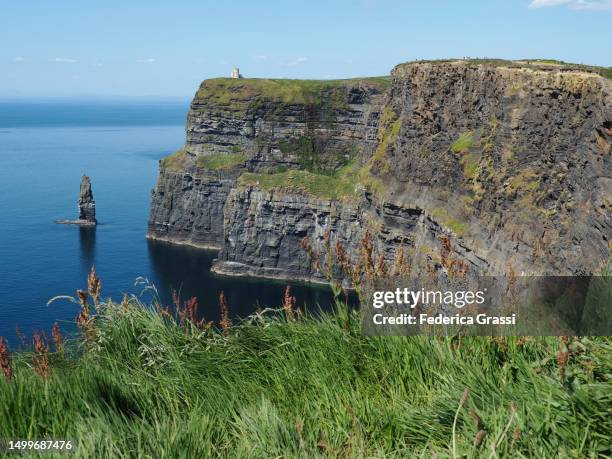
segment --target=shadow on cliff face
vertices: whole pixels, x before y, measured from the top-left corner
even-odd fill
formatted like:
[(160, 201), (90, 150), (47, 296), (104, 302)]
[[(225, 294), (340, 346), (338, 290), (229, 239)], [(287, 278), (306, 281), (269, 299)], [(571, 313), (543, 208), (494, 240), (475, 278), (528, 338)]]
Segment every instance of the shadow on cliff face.
[[(223, 290), (230, 305), (230, 313), (232, 317), (245, 317), (260, 309), (268, 307), (281, 308), (287, 282), (264, 279), (220, 276), (213, 274), (210, 270), (213, 261), (217, 256), (217, 251), (204, 250), (182, 245), (175, 245), (148, 239), (148, 250), (152, 272), (151, 283), (156, 286), (161, 303), (165, 306), (172, 305), (172, 291), (176, 290), (184, 301), (195, 296), (199, 302), (198, 318), (218, 322), (220, 318), (220, 309), (218, 299), (219, 293)], [(300, 308), (315, 312), (319, 307), (324, 310), (330, 310), (333, 304), (333, 295), (330, 288), (326, 286), (290, 283), (294, 295)]]
[(89, 227), (79, 226), (79, 238), (81, 253), (81, 263), (85, 272), (87, 272), (95, 265), (94, 258), (95, 260), (96, 237), (96, 227)]

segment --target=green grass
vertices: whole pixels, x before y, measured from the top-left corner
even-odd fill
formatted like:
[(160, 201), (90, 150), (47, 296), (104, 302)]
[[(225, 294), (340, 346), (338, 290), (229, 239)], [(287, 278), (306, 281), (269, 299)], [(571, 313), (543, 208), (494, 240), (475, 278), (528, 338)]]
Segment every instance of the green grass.
[(473, 180), (478, 174), (479, 167), (482, 156), (482, 151), (488, 151), (492, 148), (492, 144), (490, 138), (485, 139), (487, 143), (483, 144), (483, 140), (482, 138), (478, 145), (481, 149), (475, 150), (472, 149), (477, 145), (474, 139), (474, 131), (469, 131), (460, 135), (458, 139), (452, 144), (450, 148), (453, 153), (457, 154), (461, 154), (460, 162), (463, 168), (464, 177), (469, 180)]
[(230, 153), (228, 154), (222, 154), (202, 155), (197, 158), (196, 165), (201, 168), (216, 170), (221, 170), (230, 169), (243, 164), (248, 160), (246, 154), (240, 153)]
[(246, 173), (240, 176), (239, 184), (243, 186), (255, 186), (268, 191), (275, 189), (290, 193), (304, 194), (318, 198), (332, 200), (349, 199), (356, 196), (358, 166), (354, 161), (337, 170), (334, 174), (325, 174), (315, 173), (304, 170), (289, 170), (273, 174)]
[(460, 136), (451, 146), (451, 150), (455, 153), (461, 153), (466, 151), (470, 149), (474, 144), (474, 140), (473, 135), (475, 134), (471, 131), (469, 131), (460, 135)]
[(180, 149), (175, 152), (165, 157), (161, 161), (162, 165), (166, 170), (175, 171), (180, 171), (184, 170), (187, 165), (191, 162), (191, 160), (186, 150)]
[(336, 108), (345, 106), (347, 102), (345, 89), (352, 86), (361, 85), (366, 85), (384, 90), (390, 86), (390, 77), (371, 77), (340, 80), (257, 79), (242, 79), (220, 78), (205, 80), (200, 87), (196, 97), (200, 100), (215, 104), (226, 105), (246, 104), (251, 105), (259, 101), (267, 101), (280, 102), (286, 104), (319, 104), (329, 103)]
[(464, 236), (467, 232), (468, 228), (468, 224), (457, 219), (451, 215), (449, 213), (446, 209), (442, 208), (432, 208), (431, 213), (432, 217), (448, 229), (450, 229), (455, 235), (460, 236)]
[(379, 126), (378, 138), (379, 142), (377, 147), (373, 155), (371, 163), (371, 170), (381, 174), (386, 174), (390, 172), (390, 164), (387, 155), (388, 149), (396, 143), (401, 127), (401, 120), (396, 113), (391, 109), (386, 106), (381, 115)]
[(467, 153), (462, 157), (460, 161), (463, 167), (464, 175), (467, 179), (471, 180), (475, 178), (477, 175), (482, 155), (479, 151)]
[(389, 174), (391, 170), (391, 164), (388, 157), (388, 150), (393, 147), (397, 140), (401, 127), (401, 120), (396, 112), (389, 107), (385, 107), (382, 113), (379, 121), (378, 136), (378, 144), (370, 160), (358, 171), (359, 183), (369, 191), (379, 198), (384, 200), (388, 193), (385, 185), (383, 181), (385, 176)]
[[(459, 457), (594, 457), (610, 453), (612, 348), (610, 338), (582, 338), (574, 343), (563, 383), (555, 359), (560, 344), (556, 338), (519, 339), (394, 337), (375, 338), (362, 335), (359, 315), (339, 305), (336, 312), (289, 323), (279, 314), (268, 314), (236, 324), (227, 338), (212, 329), (183, 328), (133, 300), (123, 306), (107, 305), (91, 336), (90, 346), (79, 353), (51, 354), (53, 373), (46, 380), (33, 373), (28, 350), (14, 355), (15, 379), (8, 383), (0, 373), (0, 438), (71, 438), (78, 445), (75, 457), (219, 457), (238, 458), (291, 457), (452, 457), (453, 440)], [(486, 432), (486, 438), (479, 447), (473, 444), (479, 430)], [(470, 393), (463, 407), (458, 404), (466, 387)], [(490, 446), (496, 439), (495, 456)]]

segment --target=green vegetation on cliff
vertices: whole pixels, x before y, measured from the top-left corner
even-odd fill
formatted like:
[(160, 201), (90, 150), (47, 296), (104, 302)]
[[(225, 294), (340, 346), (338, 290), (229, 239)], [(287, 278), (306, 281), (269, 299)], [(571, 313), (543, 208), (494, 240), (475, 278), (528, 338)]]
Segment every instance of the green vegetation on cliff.
[(459, 220), (451, 215), (446, 209), (440, 207), (436, 207), (431, 210), (431, 215), (435, 220), (439, 222), (457, 236), (461, 237), (465, 236), (468, 228), (468, 224)]
[(470, 65), (479, 65), (493, 67), (524, 68), (537, 69), (555, 69), (571, 71), (584, 71), (598, 74), (607, 79), (612, 79), (612, 67), (606, 67), (590, 65), (570, 63), (558, 60), (550, 59), (529, 59), (513, 60), (482, 58), (470, 58), (468, 59), (448, 59), (411, 61), (400, 65), (408, 65), (417, 63), (441, 64), (458, 63), (462, 63)]
[(304, 194), (322, 199), (335, 200), (350, 199), (356, 197), (357, 176), (358, 166), (356, 162), (351, 162), (337, 171), (333, 174), (314, 173), (306, 170), (289, 170), (273, 174), (246, 173), (240, 176), (238, 185), (247, 186), (254, 186), (269, 191), (274, 189), (286, 192)]
[[(195, 158), (195, 165), (200, 168), (215, 170), (224, 170), (233, 168), (245, 163), (248, 159), (246, 154), (236, 152), (234, 153), (222, 153), (206, 155), (201, 155)], [(162, 166), (167, 170), (175, 172), (184, 172), (189, 166), (193, 165), (193, 158), (185, 149), (181, 149), (165, 157), (161, 160)]]
[(451, 150), (456, 153), (461, 153), (466, 151), (470, 149), (474, 145), (473, 132), (469, 131), (461, 135), (451, 146)]
[(180, 149), (175, 152), (163, 158), (161, 161), (162, 166), (167, 170), (176, 172), (185, 170), (185, 168), (192, 162), (186, 150), (184, 149)]
[(376, 171), (376, 172), (385, 174), (390, 171), (390, 166), (387, 154), (389, 148), (392, 148), (397, 140), (401, 126), (401, 121), (395, 111), (386, 106), (381, 115), (379, 126), (378, 140), (379, 142), (372, 159), (373, 163), (372, 164)]
[(347, 103), (347, 96), (346, 89), (353, 86), (366, 85), (384, 90), (390, 86), (390, 77), (372, 77), (341, 80), (303, 80), (281, 79), (258, 79), (254, 78), (244, 79), (218, 78), (205, 80), (197, 91), (196, 99), (215, 105), (251, 105), (259, 101), (279, 102), (285, 104), (308, 104), (321, 105), (328, 104), (333, 108), (344, 108)]
[(379, 123), (378, 134), (378, 145), (372, 156), (358, 172), (359, 178), (359, 182), (368, 190), (380, 198), (384, 198), (387, 194), (386, 186), (383, 182), (384, 176), (388, 174), (391, 170), (391, 165), (388, 156), (388, 151), (393, 148), (398, 138), (401, 127), (401, 120), (396, 112), (389, 107), (385, 107), (381, 114)]
[[(485, 338), (369, 337), (362, 334), (359, 313), (339, 303), (335, 312), (318, 315), (267, 312), (222, 329), (188, 320), (189, 314), (178, 320), (158, 306), (152, 309), (131, 298), (118, 305), (111, 302), (98, 304), (99, 313), (84, 321), (78, 351), (72, 342), (13, 353), (10, 381), (0, 371), (0, 438), (71, 438), (76, 445), (75, 457), (263, 457), (602, 457), (609, 453), (612, 358), (611, 338), (572, 338), (569, 342), (552, 338)], [(2, 351), (1, 369), (7, 370), (6, 349)]]
[[(452, 144), (450, 148), (453, 153), (460, 155), (459, 161), (463, 168), (464, 177), (469, 180), (474, 180), (477, 176), (480, 162), (482, 158), (482, 149), (478, 147), (475, 151), (471, 149), (475, 146), (474, 135), (474, 131), (469, 131), (460, 135), (458, 139), (454, 142)], [(480, 147), (480, 143), (476, 146)]]

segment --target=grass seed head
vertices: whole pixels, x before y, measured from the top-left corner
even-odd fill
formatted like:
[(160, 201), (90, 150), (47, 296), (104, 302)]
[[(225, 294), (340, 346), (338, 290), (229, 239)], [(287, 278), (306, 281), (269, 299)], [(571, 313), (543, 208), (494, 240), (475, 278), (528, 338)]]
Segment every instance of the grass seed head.
[(184, 303), (184, 305), (189, 321), (196, 325), (197, 325), (198, 321), (197, 317), (198, 305), (198, 301), (196, 297), (192, 297)]
[(466, 387), (464, 390), (460, 400), (460, 405), (463, 406), (468, 399), (469, 395), (469, 389)]
[(10, 352), (6, 341), (4, 337), (0, 337), (0, 367), (5, 377), (8, 381), (12, 380), (14, 376), (12, 362), (12, 357)]
[(40, 333), (36, 333), (33, 335), (34, 349), (34, 353), (32, 357), (33, 367), (34, 371), (41, 377), (46, 378), (51, 375), (51, 368), (48, 357), (49, 349), (43, 337)]
[(474, 440), (474, 445), (476, 446), (480, 446), (486, 437), (487, 436), (487, 432), (485, 430), (481, 430), (476, 433)]
[(229, 334), (231, 323), (229, 315), (229, 305), (227, 301), (226, 296), (222, 290), (219, 295), (219, 300), (221, 311), (221, 316), (220, 325), (224, 335), (229, 337)]
[(64, 339), (60, 329), (59, 325), (56, 321), (52, 328), (52, 337), (56, 351), (62, 353), (63, 353), (64, 349)]
[(93, 265), (87, 279), (87, 291), (92, 298), (97, 311), (99, 303), (99, 299), (101, 292), (101, 282), (99, 277), (98, 277), (94, 266)]
[(294, 317), (294, 311), (296, 303), (296, 298), (291, 295), (291, 289), (290, 285), (287, 285), (285, 291), (284, 297), (283, 306), (287, 320), (288, 321), (293, 321)]

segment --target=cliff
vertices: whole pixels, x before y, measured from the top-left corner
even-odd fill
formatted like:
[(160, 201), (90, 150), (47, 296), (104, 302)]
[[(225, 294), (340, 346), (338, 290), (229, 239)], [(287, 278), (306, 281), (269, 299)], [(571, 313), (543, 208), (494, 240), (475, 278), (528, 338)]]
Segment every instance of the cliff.
[(323, 280), (299, 242), (306, 236), (317, 249), (328, 230), (355, 255), (365, 228), (372, 232), (377, 250), (391, 260), (401, 245), (412, 254), (434, 262), (440, 235), (451, 235), (456, 253), (477, 273), (498, 274), (510, 269), (528, 274), (584, 274), (596, 271), (608, 258), (612, 233), (611, 204), (612, 81), (601, 75), (606, 69), (551, 64), (498, 61), (451, 61), (399, 64), (388, 77), (334, 81), (231, 79), (205, 80), (200, 87), (189, 110), (185, 148), (160, 162), (160, 177), (153, 193), (148, 237), (221, 249), (213, 270), (227, 274)]
[(212, 248), (224, 247), (224, 207), (230, 193), (237, 185), (239, 177), (257, 182), (260, 174), (264, 179), (281, 180), (288, 171), (302, 171), (304, 175), (332, 180), (332, 174), (348, 164), (369, 156), (376, 144), (377, 121), (384, 94), (390, 83), (389, 77), (337, 81), (218, 79), (204, 81), (195, 96), (188, 114), (186, 146), (160, 162), (160, 178), (153, 194), (148, 237)]

